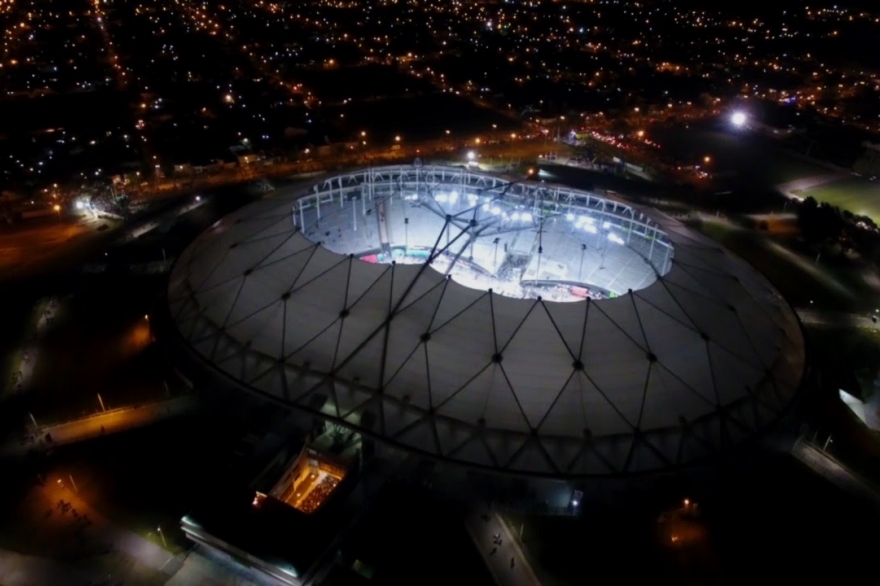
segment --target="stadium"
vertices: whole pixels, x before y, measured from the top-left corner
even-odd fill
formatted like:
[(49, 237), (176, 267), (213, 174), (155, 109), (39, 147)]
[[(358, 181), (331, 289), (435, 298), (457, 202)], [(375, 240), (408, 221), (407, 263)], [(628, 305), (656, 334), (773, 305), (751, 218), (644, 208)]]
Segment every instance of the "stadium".
[(797, 315), (764, 277), (722, 247), (666, 215), (608, 196), (466, 168), (422, 165), (417, 164), (360, 169), (317, 178), (311, 186), (258, 201), (219, 221), (196, 239), (178, 259), (170, 277), (168, 300), (176, 331), (198, 363), (233, 386), (362, 435), (366, 440), (428, 458), (509, 475), (561, 479), (616, 476), (661, 471), (702, 463), (763, 433), (784, 416), (807, 371), (804, 340)]

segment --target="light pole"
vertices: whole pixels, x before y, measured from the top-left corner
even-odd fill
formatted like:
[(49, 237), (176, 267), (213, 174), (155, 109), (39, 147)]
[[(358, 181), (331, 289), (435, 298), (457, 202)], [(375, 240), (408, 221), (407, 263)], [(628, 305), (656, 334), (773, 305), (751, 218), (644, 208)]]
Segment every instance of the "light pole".
[(102, 411), (106, 412), (106, 409), (102, 398), (100, 394), (101, 393), (97, 393), (97, 397), (99, 401)]
[(167, 544), (166, 539), (162, 530), (161, 526), (157, 526), (157, 528), (158, 532), (161, 537), (163, 544), (164, 547), (167, 548)]
[(578, 277), (579, 284), (582, 278), (582, 272), (584, 260), (585, 252), (587, 247), (586, 244), (582, 244), (581, 247), (581, 255), (579, 272)]
[(825, 442), (823, 446), (823, 452), (826, 452), (829, 444), (833, 442), (831, 433), (829, 435)]

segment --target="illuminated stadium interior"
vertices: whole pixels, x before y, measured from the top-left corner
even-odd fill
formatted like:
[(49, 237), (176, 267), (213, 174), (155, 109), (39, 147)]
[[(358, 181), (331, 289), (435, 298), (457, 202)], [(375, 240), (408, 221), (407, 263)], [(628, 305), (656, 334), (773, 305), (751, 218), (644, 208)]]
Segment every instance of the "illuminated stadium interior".
[(294, 221), (308, 238), (333, 251), (373, 263), (430, 264), (434, 269), (468, 287), (514, 298), (542, 298), (555, 301), (577, 301), (587, 297), (599, 299), (645, 288), (669, 270), (674, 250), (665, 233), (648, 216), (621, 202), (565, 188), (443, 167), (417, 168), (407, 177), (378, 172), (343, 183), (337, 178), (316, 186), (316, 193), (299, 199), (294, 209)]

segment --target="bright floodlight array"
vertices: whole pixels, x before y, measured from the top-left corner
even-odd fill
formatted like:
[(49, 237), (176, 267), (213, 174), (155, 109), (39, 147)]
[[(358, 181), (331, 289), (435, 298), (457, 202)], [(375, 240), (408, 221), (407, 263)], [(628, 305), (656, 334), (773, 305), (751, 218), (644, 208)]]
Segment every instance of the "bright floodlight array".
[(512, 183), (493, 176), (454, 169), (428, 167), (397, 176), (392, 168), (372, 170), (369, 175), (351, 175), (341, 182), (337, 177), (316, 187), (315, 192), (297, 200), (292, 219), (310, 240), (321, 243), (332, 251), (377, 263), (431, 264), (434, 269), (469, 287), (517, 298), (545, 297), (558, 301), (611, 297), (647, 286), (668, 270), (674, 252), (667, 238), (651, 219), (629, 205), (569, 189), (532, 183)]
[[(468, 465), (515, 473), (562, 477), (629, 473), (664, 469), (701, 460), (757, 434), (778, 419), (801, 383), (805, 362), (802, 333), (796, 316), (764, 277), (714, 243), (666, 216), (647, 214), (628, 204), (557, 186), (514, 182), (462, 168), (398, 166), (355, 171), (325, 179), (305, 191), (265, 200), (238, 211), (201, 235), (180, 257), (171, 276), (168, 301), (181, 335), (195, 354), (235, 384), (404, 449)], [(553, 302), (554, 292), (574, 282), (594, 286), (617, 297), (566, 303)], [(606, 252), (579, 273), (581, 260), (594, 250)], [(606, 271), (616, 275), (596, 285)], [(620, 281), (644, 286), (618, 288)]]

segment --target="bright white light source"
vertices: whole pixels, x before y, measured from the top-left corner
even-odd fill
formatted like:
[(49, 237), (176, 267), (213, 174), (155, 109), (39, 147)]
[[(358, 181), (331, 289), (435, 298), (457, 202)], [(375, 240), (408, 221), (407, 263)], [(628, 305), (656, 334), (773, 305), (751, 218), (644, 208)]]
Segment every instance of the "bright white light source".
[(501, 210), (499, 207), (495, 206), (494, 206), (491, 208), (491, 212), (492, 214), (497, 216), (501, 214)]
[(624, 240), (616, 234), (614, 233), (608, 233), (608, 238), (610, 241), (620, 245), (624, 244)]
[(611, 226), (612, 225), (608, 222), (604, 222), (602, 226), (604, 230), (605, 229), (609, 229)]
[(532, 214), (528, 212), (524, 212), (523, 214), (522, 212), (521, 218), (523, 222), (530, 222), (534, 219), (533, 218)]
[(576, 507), (579, 505), (579, 501), (575, 499), (575, 500), (572, 501), (572, 505)]
[(570, 213), (567, 213), (566, 215), (566, 219), (569, 221), (574, 221), (575, 217), (574, 214)]
[(469, 161), (473, 161), (476, 157), (476, 155), (474, 151), (469, 151), (467, 154), (467, 158)]
[(195, 198), (195, 199), (197, 202), (201, 200), (201, 198), (198, 194)]
[(84, 205), (82, 201), (76, 201), (75, 204), (76, 209), (78, 210), (82, 210), (84, 207)]
[(746, 119), (746, 115), (742, 112), (735, 112), (731, 117), (731, 121), (735, 127), (741, 127), (745, 125)]
[(459, 193), (456, 191), (452, 191), (449, 196), (449, 201), (452, 203), (456, 203), (459, 197)]
[(519, 212), (513, 212), (511, 216), (511, 219), (514, 221), (519, 221), (521, 218), (521, 216)]

